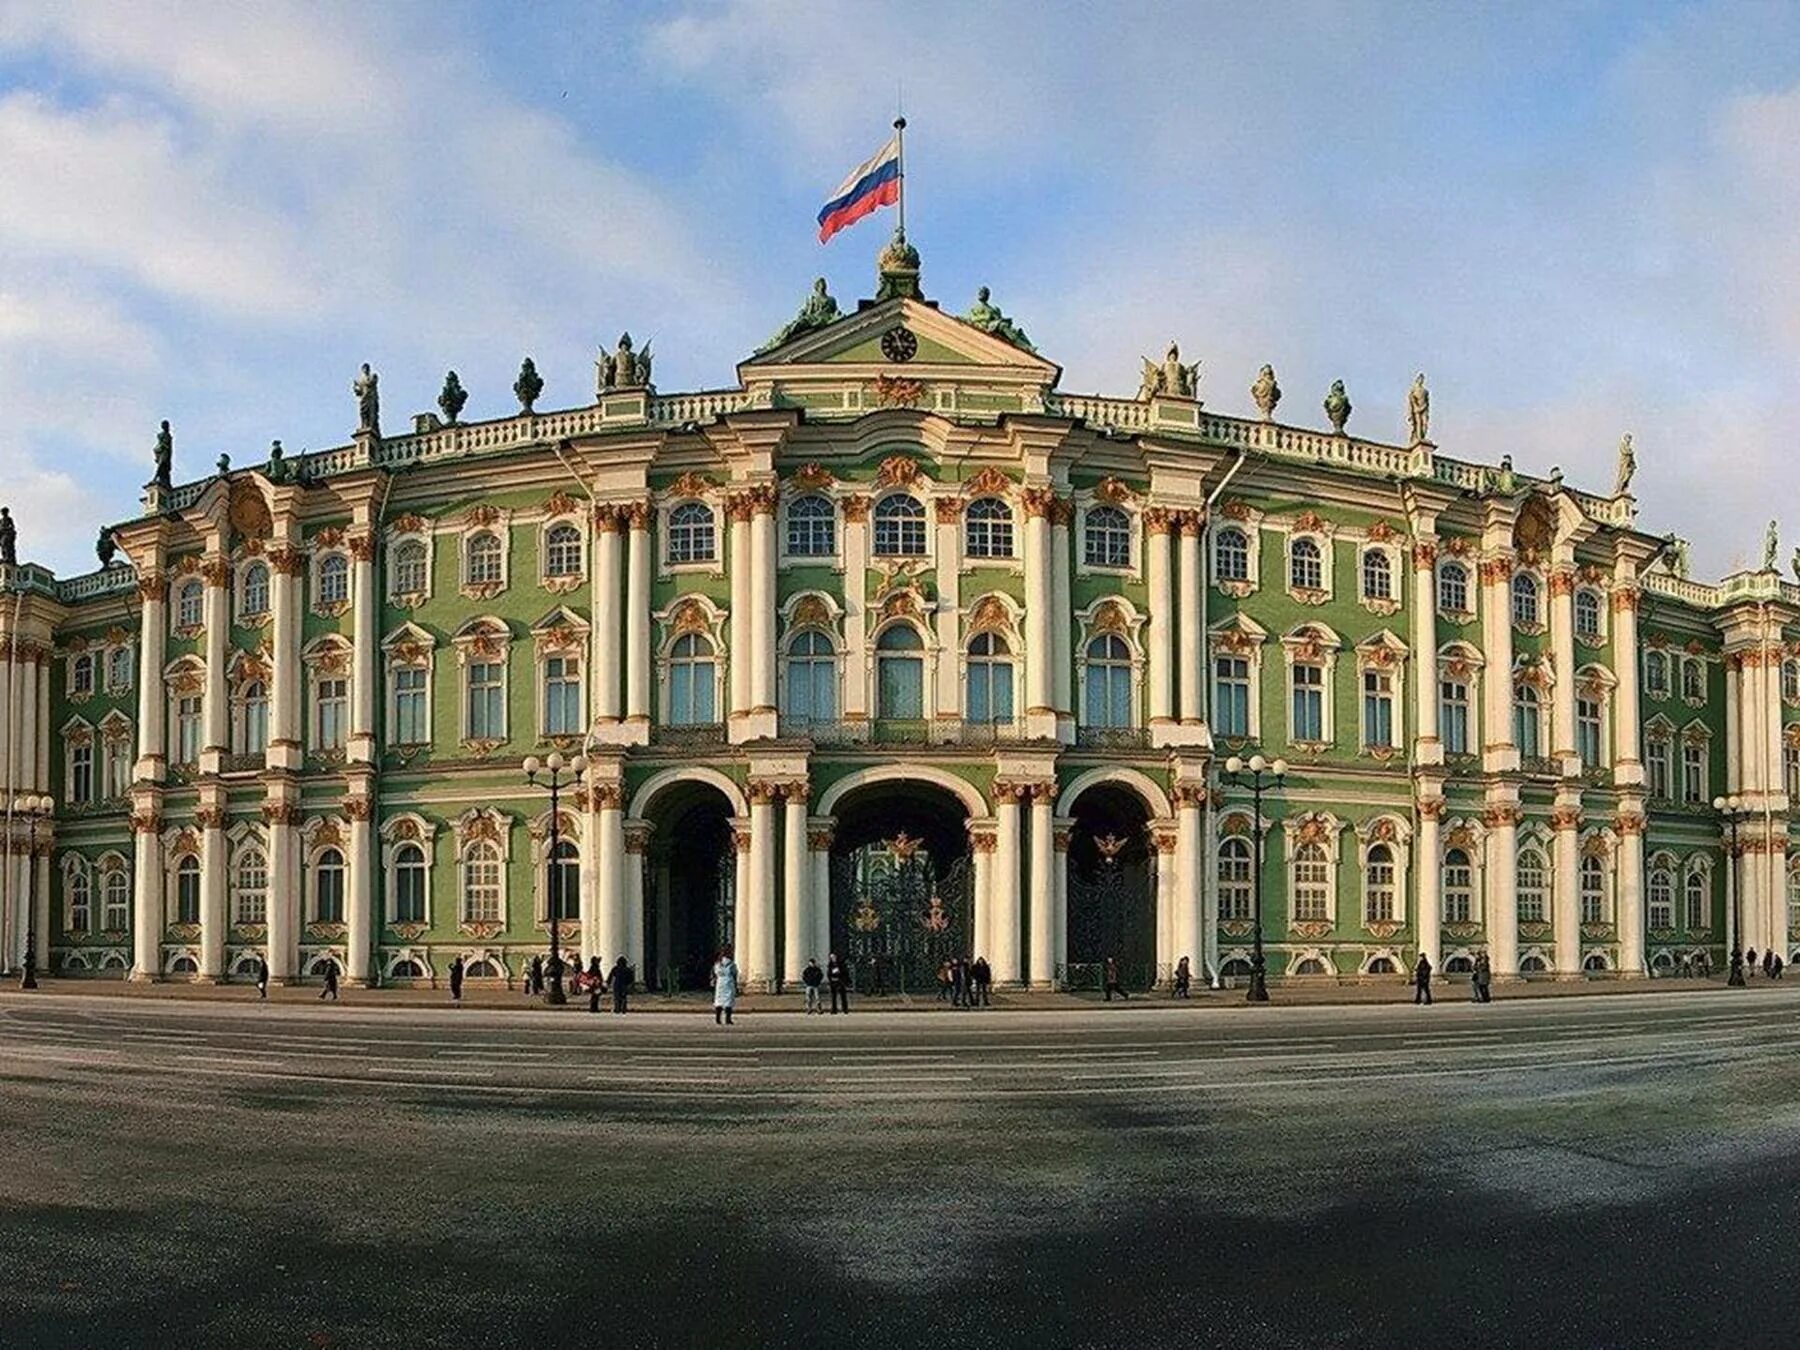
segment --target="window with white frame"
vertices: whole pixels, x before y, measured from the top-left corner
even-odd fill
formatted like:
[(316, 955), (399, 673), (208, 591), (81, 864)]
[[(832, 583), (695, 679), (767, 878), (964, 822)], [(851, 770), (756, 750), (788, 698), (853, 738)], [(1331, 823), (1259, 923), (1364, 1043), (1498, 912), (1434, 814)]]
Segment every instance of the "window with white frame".
[(1214, 694), (1214, 728), (1220, 736), (1241, 738), (1251, 735), (1251, 666), (1248, 659), (1242, 656), (1224, 655), (1216, 658), (1214, 664), (1215, 681)]
[(92, 931), (93, 899), (91, 874), (85, 861), (77, 859), (66, 874), (66, 930), (73, 933), (84, 934)]
[(394, 742), (401, 745), (421, 745), (430, 742), (428, 699), (428, 670), (423, 666), (403, 665), (393, 667), (391, 674), (394, 716)]
[(1291, 667), (1292, 696), (1291, 701), (1290, 740), (1294, 742), (1318, 743), (1325, 741), (1325, 667), (1321, 664), (1310, 662), (1295, 662)]
[(267, 565), (259, 561), (250, 563), (243, 571), (240, 595), (240, 614), (247, 618), (260, 618), (270, 612), (270, 573)]
[(320, 923), (343, 923), (345, 911), (345, 880), (346, 870), (343, 852), (334, 847), (327, 847), (319, 852), (313, 862), (313, 921)]
[(1538, 688), (1532, 683), (1520, 681), (1514, 685), (1513, 710), (1514, 742), (1522, 758), (1529, 760), (1542, 757), (1542, 699)]
[(1576, 701), (1576, 713), (1577, 751), (1583, 766), (1589, 769), (1604, 767), (1604, 705), (1598, 696), (1579, 696)]
[(268, 869), (266, 855), (260, 847), (246, 844), (238, 853), (232, 879), (233, 923), (240, 925), (265, 924), (267, 915)]
[(1292, 868), (1293, 919), (1297, 922), (1328, 922), (1331, 918), (1329, 907), (1330, 887), (1330, 859), (1323, 844), (1305, 843), (1295, 850)]
[(499, 847), (489, 840), (477, 840), (468, 844), (463, 852), (462, 869), (461, 923), (498, 922), (502, 920), (502, 862)]
[(200, 921), (200, 903), (201, 873), (199, 857), (191, 853), (186, 853), (177, 860), (175, 871), (175, 891), (173, 911), (173, 922), (185, 925), (197, 925)]
[(1707, 745), (1705, 741), (1688, 737), (1682, 743), (1682, 801), (1690, 805), (1700, 805), (1708, 801), (1706, 778)]
[(465, 585), (472, 586), (497, 585), (503, 581), (503, 553), (500, 538), (490, 531), (483, 531), (468, 537), (465, 547)]
[(1669, 658), (1664, 652), (1656, 649), (1651, 649), (1645, 653), (1644, 672), (1644, 682), (1646, 693), (1651, 697), (1657, 699), (1666, 699), (1670, 695)]
[(1391, 668), (1372, 666), (1362, 671), (1362, 721), (1363, 743), (1366, 748), (1388, 748), (1396, 745), (1395, 718), (1395, 694), (1394, 675)]
[(1511, 583), (1512, 622), (1515, 626), (1530, 629), (1536, 628), (1541, 623), (1541, 592), (1536, 576), (1528, 571), (1519, 571), (1514, 574)]
[(1790, 939), (1795, 932), (1800, 930), (1800, 861), (1790, 859), (1786, 878), (1787, 930)]
[(1219, 888), (1219, 918), (1228, 921), (1250, 920), (1252, 914), (1253, 850), (1251, 840), (1233, 835), (1225, 838), (1220, 844), (1218, 854)]
[(1673, 868), (1667, 865), (1657, 865), (1650, 870), (1647, 886), (1647, 913), (1648, 927), (1653, 930), (1662, 929), (1666, 930), (1674, 927), (1675, 888)]
[(572, 655), (547, 656), (543, 662), (543, 690), (544, 734), (551, 736), (579, 734), (586, 726), (582, 712), (580, 658)]
[(108, 654), (108, 665), (107, 684), (110, 692), (119, 693), (129, 691), (134, 684), (133, 653), (129, 647), (120, 646), (111, 649)]
[(392, 555), (393, 592), (400, 596), (423, 594), (428, 588), (428, 554), (425, 542), (417, 538), (400, 541)]
[(313, 748), (318, 751), (337, 751), (345, 747), (347, 735), (348, 679), (342, 674), (320, 672), (314, 679)]
[(406, 842), (397, 847), (393, 856), (395, 890), (394, 905), (394, 923), (423, 923), (427, 921), (427, 886), (428, 872), (425, 851), (416, 843)]
[(198, 629), (203, 625), (204, 616), (203, 585), (198, 579), (191, 579), (178, 586), (176, 605), (176, 627), (183, 629)]
[(1598, 593), (1591, 589), (1584, 588), (1577, 591), (1574, 598), (1574, 627), (1577, 637), (1597, 643), (1601, 636), (1601, 605)]
[(1214, 570), (1217, 581), (1248, 582), (1250, 578), (1250, 552), (1248, 536), (1244, 530), (1236, 526), (1227, 526), (1219, 529), (1214, 536)]
[(68, 763), (69, 767), (66, 798), (71, 804), (85, 804), (92, 801), (94, 794), (94, 747), (91, 733), (87, 733), (83, 739), (72, 744), (69, 749)]
[(965, 555), (970, 558), (1010, 558), (1014, 556), (1013, 514), (1009, 504), (997, 498), (983, 497), (971, 502), (964, 513)]
[(130, 921), (131, 889), (129, 876), (122, 862), (103, 870), (101, 891), (102, 897), (102, 930), (108, 932), (123, 932), (128, 930)]
[(1694, 703), (1704, 702), (1706, 696), (1705, 685), (1705, 665), (1699, 658), (1688, 658), (1682, 664), (1682, 695), (1684, 700)]
[(178, 765), (191, 766), (198, 764), (202, 738), (203, 700), (199, 693), (179, 694), (175, 700), (174, 759)]
[(668, 725), (710, 725), (717, 722), (715, 653), (712, 642), (703, 634), (689, 633), (678, 638), (670, 649), (669, 664), (669, 706), (665, 720)]
[(1646, 742), (1646, 779), (1647, 791), (1652, 798), (1663, 800), (1672, 800), (1672, 746), (1665, 734), (1655, 735)]
[(496, 659), (474, 659), (465, 666), (466, 712), (467, 736), (472, 741), (506, 740), (505, 689), (506, 663)]
[(798, 632), (790, 638), (787, 651), (786, 714), (792, 720), (803, 722), (829, 722), (837, 717), (837, 677), (836, 654), (830, 637), (822, 631), (811, 629)]
[(713, 510), (703, 502), (687, 501), (674, 506), (668, 516), (667, 560), (672, 565), (713, 562), (716, 556), (716, 525)]
[(1533, 842), (1520, 849), (1515, 863), (1517, 920), (1522, 923), (1540, 923), (1545, 921), (1548, 910), (1549, 870), (1544, 853)]
[(1115, 634), (1100, 634), (1088, 643), (1084, 656), (1082, 725), (1099, 728), (1122, 728), (1132, 725), (1132, 692), (1133, 668), (1130, 650), (1125, 641)]
[(1708, 931), (1711, 927), (1710, 916), (1709, 875), (1703, 868), (1689, 869), (1684, 881), (1685, 927), (1689, 932)]
[(1783, 747), (1783, 769), (1787, 795), (1796, 803), (1800, 805), (1800, 746), (1790, 742)]
[(580, 577), (583, 570), (583, 542), (581, 532), (574, 524), (563, 522), (553, 526), (544, 534), (544, 576), (548, 579)]
[(836, 553), (835, 528), (835, 510), (830, 498), (817, 494), (810, 494), (791, 501), (787, 509), (787, 553), (793, 557), (830, 557)]
[(1105, 505), (1089, 508), (1084, 519), (1083, 557), (1086, 565), (1091, 567), (1128, 568), (1131, 563), (1131, 520), (1127, 512), (1116, 506)]
[(1781, 672), (1781, 696), (1785, 702), (1800, 702), (1800, 661), (1790, 658), (1782, 661)]
[(108, 735), (103, 744), (103, 759), (105, 796), (110, 799), (123, 799), (129, 791), (133, 776), (132, 747), (128, 736)]
[(96, 685), (96, 672), (95, 659), (92, 654), (84, 653), (74, 658), (71, 671), (71, 694), (83, 696), (94, 694)]
[(1297, 537), (1290, 542), (1289, 559), (1290, 588), (1300, 591), (1318, 591), (1324, 589), (1323, 557), (1319, 541), (1310, 537)]
[(253, 755), (267, 753), (269, 726), (269, 699), (267, 685), (259, 679), (247, 682), (241, 690), (241, 753)]
[(1441, 564), (1438, 574), (1438, 607), (1441, 611), (1458, 616), (1466, 615), (1471, 612), (1469, 602), (1469, 570), (1461, 563), (1452, 561)]
[(904, 721), (921, 719), (924, 715), (924, 641), (917, 631), (905, 623), (897, 623), (884, 630), (876, 641), (876, 696), (877, 716), (883, 719)]
[(1385, 843), (1374, 843), (1368, 848), (1365, 860), (1364, 874), (1365, 922), (1370, 924), (1395, 922), (1398, 916), (1396, 876), (1397, 872), (1393, 848)]
[(1470, 754), (1472, 741), (1470, 730), (1471, 703), (1469, 684), (1463, 679), (1447, 678), (1440, 681), (1440, 703), (1439, 710), (1440, 734), (1446, 754)]
[(1473, 868), (1469, 852), (1458, 845), (1445, 851), (1442, 866), (1442, 905), (1444, 922), (1467, 923), (1471, 920), (1473, 897)]
[(544, 889), (541, 906), (545, 920), (553, 917), (560, 921), (573, 921), (579, 919), (580, 873), (580, 858), (578, 846), (569, 839), (559, 838), (545, 864)]
[(317, 576), (318, 592), (318, 603), (323, 606), (339, 605), (347, 602), (349, 598), (349, 561), (343, 554), (331, 553), (319, 560)]
[(1014, 715), (1014, 668), (1010, 647), (1003, 635), (987, 632), (978, 634), (969, 642), (967, 668), (967, 720), (976, 723), (1010, 722)]
[(1394, 598), (1392, 559), (1385, 548), (1368, 548), (1363, 552), (1361, 562), (1361, 586), (1363, 600), (1389, 601)]
[(1590, 853), (1582, 858), (1579, 869), (1579, 907), (1581, 922), (1585, 924), (1599, 924), (1607, 921), (1606, 889), (1606, 870), (1604, 862), (1599, 856)]
[(876, 556), (923, 556), (926, 552), (925, 509), (917, 498), (905, 493), (895, 493), (882, 498), (873, 509), (873, 550)]

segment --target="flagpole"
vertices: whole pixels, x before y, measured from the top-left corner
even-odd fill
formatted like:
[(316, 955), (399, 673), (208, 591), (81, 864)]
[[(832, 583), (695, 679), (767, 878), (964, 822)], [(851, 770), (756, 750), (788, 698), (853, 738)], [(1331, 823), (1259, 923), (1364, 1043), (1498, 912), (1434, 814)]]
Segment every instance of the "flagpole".
[(898, 174), (899, 182), (897, 206), (898, 210), (898, 233), (901, 238), (905, 239), (904, 186), (905, 179), (904, 156), (904, 132), (906, 125), (906, 120), (903, 115), (897, 117), (893, 124), (897, 134), (898, 148)]

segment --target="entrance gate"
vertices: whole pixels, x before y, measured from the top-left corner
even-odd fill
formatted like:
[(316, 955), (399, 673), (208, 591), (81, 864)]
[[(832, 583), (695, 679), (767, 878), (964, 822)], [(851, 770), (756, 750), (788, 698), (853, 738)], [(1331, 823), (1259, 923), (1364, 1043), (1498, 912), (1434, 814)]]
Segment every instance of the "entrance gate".
[(1102, 989), (1105, 959), (1111, 955), (1118, 963), (1121, 982), (1128, 989), (1150, 988), (1158, 978), (1153, 923), (1154, 901), (1145, 868), (1104, 859), (1088, 874), (1071, 866), (1068, 883), (1066, 986), (1078, 989)]
[(855, 988), (865, 993), (916, 992), (935, 989), (938, 966), (953, 955), (971, 955), (973, 891), (970, 861), (965, 854), (941, 865), (923, 842), (904, 833), (834, 855), (831, 862), (831, 945), (850, 962)]

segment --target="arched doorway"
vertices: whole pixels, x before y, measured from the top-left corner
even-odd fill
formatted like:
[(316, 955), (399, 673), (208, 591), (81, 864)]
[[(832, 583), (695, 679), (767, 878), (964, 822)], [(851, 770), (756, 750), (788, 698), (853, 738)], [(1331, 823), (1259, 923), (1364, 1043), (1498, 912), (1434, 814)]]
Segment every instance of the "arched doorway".
[(965, 805), (950, 790), (933, 784), (899, 780), (873, 783), (851, 790), (838, 805), (830, 869), (830, 931), (832, 948), (850, 963), (856, 988), (865, 992), (918, 992), (935, 989), (938, 965), (953, 955), (973, 955), (973, 890)]
[(1149, 809), (1136, 791), (1117, 783), (1099, 782), (1085, 789), (1074, 801), (1068, 858), (1066, 964), (1062, 977), (1066, 988), (1102, 988), (1105, 961), (1110, 957), (1118, 962), (1121, 981), (1130, 989), (1150, 988), (1157, 980), (1155, 888), (1148, 827)]
[(737, 858), (733, 804), (718, 786), (702, 780), (679, 780), (662, 787), (647, 805), (646, 816), (652, 825), (644, 857), (644, 977), (655, 989), (672, 990), (708, 987), (712, 963), (721, 947), (736, 946), (735, 917)]

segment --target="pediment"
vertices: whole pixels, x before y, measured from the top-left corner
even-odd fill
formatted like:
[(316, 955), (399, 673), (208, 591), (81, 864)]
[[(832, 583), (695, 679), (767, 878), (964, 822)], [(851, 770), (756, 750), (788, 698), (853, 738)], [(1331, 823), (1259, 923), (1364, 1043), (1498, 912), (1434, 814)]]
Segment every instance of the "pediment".
[[(742, 362), (738, 368), (741, 381), (765, 380), (785, 369), (849, 368), (865, 376), (884, 374), (920, 379), (944, 373), (966, 376), (970, 367), (984, 367), (1036, 385), (1054, 384), (1061, 374), (1058, 366), (923, 302), (901, 297), (862, 308), (830, 324)], [(893, 362), (882, 349), (882, 336), (895, 326), (904, 326), (915, 338), (918, 349), (909, 361)]]

